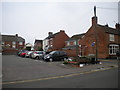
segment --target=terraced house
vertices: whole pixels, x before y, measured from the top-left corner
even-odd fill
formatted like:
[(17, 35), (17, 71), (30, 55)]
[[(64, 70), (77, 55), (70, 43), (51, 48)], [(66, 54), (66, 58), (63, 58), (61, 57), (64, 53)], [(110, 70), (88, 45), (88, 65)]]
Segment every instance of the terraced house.
[(25, 44), (25, 39), (21, 37), (18, 36), (18, 34), (14, 35), (2, 35), (2, 53), (5, 54), (16, 54), (17, 51), (24, 48)]
[(112, 28), (107, 25), (109, 24), (105, 25), (101, 25), (97, 23), (98, 21), (96, 16), (94, 17), (92, 17), (92, 25), (88, 30), (84, 36), (79, 42), (79, 44), (81, 47), (80, 51), (84, 56), (95, 55), (97, 54), (98, 58), (115, 58), (117, 57), (116, 54), (117, 51), (120, 51), (120, 24), (118, 23), (116, 23), (115, 28)]
[(110, 28), (108, 24), (106, 25), (102, 25), (98, 24), (98, 19), (95, 15), (91, 20), (92, 24), (91, 26), (86, 33), (82, 34), (74, 35), (69, 39), (65, 41), (66, 45), (63, 49), (64, 51), (68, 53), (69, 56), (96, 56), (97, 54), (97, 58), (117, 58), (116, 53), (118, 51), (120, 51), (120, 24), (118, 23), (116, 23), (115, 28)]
[(59, 32), (53, 34), (52, 32), (48, 32), (48, 37), (46, 37), (43, 41), (43, 50), (46, 51), (51, 52), (49, 51), (58, 50), (63, 50), (61, 49), (65, 47), (65, 41), (69, 39), (69, 37), (65, 32), (64, 30), (60, 30)]
[(65, 48), (64, 46), (63, 51), (65, 51), (68, 55), (69, 56), (78, 56), (76, 55), (82, 56), (80, 50), (80, 46), (79, 42), (82, 37), (84, 37), (85, 33), (81, 33), (83, 34), (77, 34), (72, 36), (72, 37), (65, 41)]
[(42, 51), (43, 50), (42, 46), (43, 44), (43, 40), (39, 40), (35, 39), (34, 46), (34, 50), (37, 51)]

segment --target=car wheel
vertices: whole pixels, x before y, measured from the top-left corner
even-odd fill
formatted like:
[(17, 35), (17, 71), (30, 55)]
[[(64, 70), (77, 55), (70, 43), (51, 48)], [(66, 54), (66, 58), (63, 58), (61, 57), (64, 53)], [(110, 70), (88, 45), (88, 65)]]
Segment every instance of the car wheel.
[(68, 59), (66, 58), (62, 59), (65, 61)]
[(51, 62), (54, 60), (51, 58), (48, 60)]
[(39, 59), (38, 55), (36, 58), (37, 59)]

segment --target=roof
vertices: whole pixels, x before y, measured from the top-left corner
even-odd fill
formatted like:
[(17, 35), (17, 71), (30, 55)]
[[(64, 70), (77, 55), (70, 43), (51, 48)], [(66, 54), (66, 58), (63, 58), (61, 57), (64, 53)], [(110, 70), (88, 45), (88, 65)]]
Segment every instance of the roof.
[(42, 43), (42, 40), (35, 40), (35, 43)]
[(107, 26), (105, 25), (106, 26), (100, 25), (98, 23), (98, 27), (99, 26), (103, 28), (104, 28), (105, 32), (111, 34), (120, 35), (120, 30), (115, 29)]
[(57, 33), (50, 35), (44, 39), (49, 39), (54, 37), (56, 35), (60, 33), (61, 32), (57, 32)]
[(18, 37), (14, 35), (2, 35), (2, 41), (21, 41), (22, 42), (26, 40), (21, 37)]
[(26, 43), (25, 46), (27, 47), (31, 47), (34, 46), (30, 43)]
[(74, 40), (79, 39), (84, 35), (86, 34), (84, 33), (80, 34), (78, 34), (74, 35), (69, 39), (66, 41), (70, 41)]

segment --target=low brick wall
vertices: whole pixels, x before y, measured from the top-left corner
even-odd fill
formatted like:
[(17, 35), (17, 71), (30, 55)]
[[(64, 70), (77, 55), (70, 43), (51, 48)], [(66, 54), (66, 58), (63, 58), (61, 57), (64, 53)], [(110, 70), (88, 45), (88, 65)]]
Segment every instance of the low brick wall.
[[(62, 51), (66, 52), (69, 57), (76, 57), (76, 50), (74, 49), (70, 50), (64, 50)], [(78, 56), (80, 54), (78, 51)]]
[(2, 52), (3, 55), (16, 55), (18, 51), (19, 50), (13, 49), (4, 49)]

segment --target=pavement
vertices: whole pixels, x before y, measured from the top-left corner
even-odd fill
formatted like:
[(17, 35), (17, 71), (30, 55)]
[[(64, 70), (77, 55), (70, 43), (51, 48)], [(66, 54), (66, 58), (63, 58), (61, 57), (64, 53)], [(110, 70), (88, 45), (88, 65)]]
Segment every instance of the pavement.
[[(48, 78), (54, 77), (53, 78), (57, 76), (58, 77), (74, 75), (78, 75), (82, 73), (82, 74), (96, 72), (103, 70), (111, 69), (113, 68), (117, 68), (118, 66), (118, 60), (100, 60), (102, 64), (92, 64), (86, 65), (82, 67), (73, 67), (69, 65), (64, 65), (63, 62), (46, 62), (39, 60), (31, 60), (28, 58), (22, 58), (17, 56), (13, 56), (14, 58), (13, 60), (11, 56), (4, 56), (3, 59), (4, 59), (3, 64), (3, 83), (15, 81), (22, 81), (34, 79), (39, 79), (37, 78), (41, 79)], [(7, 58), (11, 58), (11, 60), (7, 60)]]

